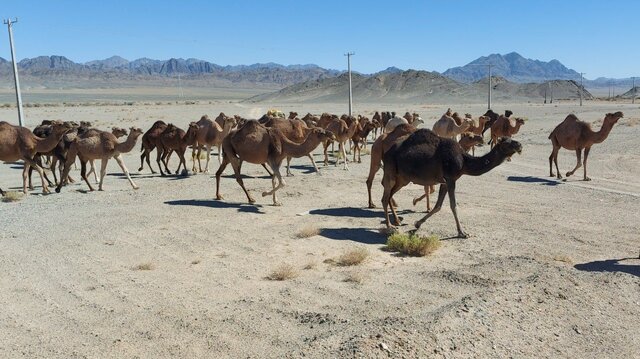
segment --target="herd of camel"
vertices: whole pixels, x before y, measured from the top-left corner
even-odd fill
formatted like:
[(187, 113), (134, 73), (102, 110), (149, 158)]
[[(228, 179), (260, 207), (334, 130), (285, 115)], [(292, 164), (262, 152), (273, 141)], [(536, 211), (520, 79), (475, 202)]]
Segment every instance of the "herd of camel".
[[(251, 203), (256, 202), (244, 185), (241, 172), (243, 162), (262, 165), (272, 178), (272, 190), (263, 192), (262, 196), (272, 196), (274, 205), (280, 205), (275, 192), (286, 185), (280, 169), (286, 158), (286, 176), (292, 176), (289, 166), (291, 158), (308, 157), (316, 172), (320, 173), (311, 154), (321, 143), (324, 150), (324, 165), (328, 165), (328, 146), (337, 143), (339, 153), (335, 160), (335, 166), (342, 159), (344, 169), (348, 171), (347, 151), (353, 151), (353, 161), (361, 162), (360, 154), (371, 136), (375, 139), (370, 150), (370, 170), (366, 182), (370, 209), (375, 207), (371, 197), (371, 189), (375, 173), (384, 167), (382, 203), (387, 227), (392, 228), (400, 224), (393, 195), (410, 182), (423, 186), (426, 194), (414, 200), (414, 204), (427, 197), (427, 214), (415, 224), (417, 228), (440, 209), (448, 193), (459, 237), (466, 237), (457, 216), (455, 194), (456, 180), (463, 175), (477, 176), (486, 173), (522, 150), (522, 144), (512, 139), (526, 121), (520, 118), (513, 118), (510, 110), (501, 115), (489, 110), (475, 121), (469, 113), (462, 116), (448, 109), (431, 129), (417, 129), (424, 122), (417, 113), (408, 113), (401, 117), (392, 112), (377, 112), (371, 117), (324, 114), (317, 116), (309, 114), (301, 118), (293, 111), (287, 117), (282, 112), (272, 110), (257, 120), (250, 120), (237, 116), (230, 117), (222, 113), (212, 121), (206, 114), (199, 121), (190, 123), (186, 131), (172, 124), (157, 120), (147, 132), (134, 127), (127, 130), (115, 127), (110, 131), (95, 130), (88, 122), (45, 121), (33, 130), (0, 121), (0, 160), (7, 162), (23, 160), (23, 193), (31, 186), (31, 173), (34, 169), (41, 177), (43, 192), (49, 193), (48, 186), (53, 186), (44, 169), (46, 163), (53, 174), (57, 193), (66, 184), (74, 181), (69, 174), (78, 157), (82, 178), (93, 192), (88, 176), (93, 172), (99, 190), (102, 190), (108, 160), (115, 159), (134, 189), (138, 188), (120, 156), (133, 150), (139, 137), (142, 137), (140, 172), (146, 162), (152, 173), (156, 173), (150, 161), (151, 152), (156, 149), (156, 162), (162, 176), (169, 172), (168, 161), (174, 152), (180, 159), (176, 174), (187, 172), (185, 154), (188, 148), (192, 148), (193, 171), (208, 172), (212, 146), (217, 146), (220, 165), (216, 173), (216, 200), (222, 200), (220, 185), (221, 175), (228, 165), (232, 166), (236, 180)], [(587, 160), (591, 146), (606, 139), (614, 124), (623, 116), (622, 112), (607, 113), (599, 131), (593, 131), (589, 124), (570, 114), (549, 135), (554, 148), (549, 158), (550, 176), (554, 177), (553, 166), (555, 162), (557, 178), (562, 178), (557, 163), (559, 148), (576, 150), (577, 164), (566, 176), (572, 175), (578, 168), (583, 167), (585, 181), (590, 180), (587, 174)], [(483, 143), (483, 134), (489, 129), (491, 150), (483, 156), (475, 157), (474, 147)], [(440, 185), (436, 205), (431, 209), (428, 196), (435, 191), (435, 185)], [(94, 160), (101, 160), (99, 181), (94, 165)], [(201, 163), (201, 152), (204, 148), (206, 156), (204, 170)], [(389, 208), (393, 216), (393, 224), (389, 216)], [(125, 136), (126, 140), (122, 142), (117, 139)]]

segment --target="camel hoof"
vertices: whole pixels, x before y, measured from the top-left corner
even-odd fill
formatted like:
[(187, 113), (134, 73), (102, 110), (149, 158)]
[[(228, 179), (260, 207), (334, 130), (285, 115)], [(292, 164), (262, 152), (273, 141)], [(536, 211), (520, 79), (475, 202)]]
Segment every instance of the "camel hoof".
[(573, 173), (571, 172), (567, 172), (566, 175), (566, 177), (570, 177)]
[(586, 177), (582, 180), (587, 181), (591, 181), (591, 178), (587, 177)]
[(140, 189), (140, 187), (138, 186), (133, 186), (133, 189), (136, 190)]
[(289, 173), (285, 176), (289, 177), (293, 177), (295, 176), (291, 173)]
[(422, 224), (422, 222), (418, 221), (415, 223), (415, 226), (416, 230), (420, 228)]
[(254, 204), (256, 202), (255, 199), (251, 198), (250, 197), (249, 202), (250, 204)]
[(273, 206), (282, 206), (282, 203), (280, 202), (275, 202), (274, 201)]
[(419, 198), (414, 198), (413, 200), (413, 204), (414, 206), (419, 202), (420, 198), (418, 197)]
[(224, 199), (222, 195), (217, 195), (216, 198), (216, 200), (223, 200)]
[(368, 208), (372, 209), (377, 208), (374, 204), (370, 203), (368, 206)]
[(469, 238), (469, 235), (468, 234), (463, 232), (459, 232), (458, 234), (458, 238), (465, 238), (463, 239)]
[(140, 167), (138, 170), (138, 172), (142, 171), (143, 169), (143, 167)]
[(55, 189), (56, 193), (60, 193), (61, 188), (60, 190), (60, 188), (57, 188)]
[(558, 173), (557, 179), (562, 179), (563, 177), (559, 174)]
[(262, 192), (262, 197), (265, 197), (269, 195), (269, 193), (267, 192)]

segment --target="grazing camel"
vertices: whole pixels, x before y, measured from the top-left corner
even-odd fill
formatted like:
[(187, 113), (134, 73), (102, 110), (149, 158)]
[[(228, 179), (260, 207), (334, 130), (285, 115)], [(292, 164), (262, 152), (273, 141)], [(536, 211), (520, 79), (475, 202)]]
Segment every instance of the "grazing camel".
[(468, 119), (463, 119), (462, 123), (461, 125), (457, 125), (454, 119), (446, 114), (444, 114), (439, 120), (434, 123), (432, 131), (437, 135), (444, 138), (456, 138), (460, 134), (466, 131), (473, 123), (473, 121)]
[(36, 137), (28, 128), (12, 125), (1, 120), (0, 125), (0, 161), (11, 162), (22, 160), (24, 161), (23, 178), (23, 193), (28, 194), (27, 189), (28, 175), (30, 167), (34, 167), (41, 177), (43, 192), (45, 194), (50, 193), (45, 179), (43, 170), (33, 159), (36, 153), (46, 153), (50, 151), (58, 144), (65, 133), (73, 128), (71, 124), (58, 121), (51, 121), (51, 134), (45, 138)]
[[(272, 181), (272, 191), (263, 192), (262, 197), (272, 195), (274, 206), (281, 205), (276, 196), (276, 191), (286, 185), (280, 173), (280, 167), (283, 160), (287, 157), (303, 157), (310, 153), (323, 141), (334, 139), (334, 135), (330, 132), (320, 128), (313, 128), (303, 142), (299, 144), (291, 141), (282, 133), (278, 129), (265, 127), (256, 121), (248, 121), (244, 126), (231, 132), (223, 141), (223, 161), (216, 173), (216, 200), (223, 200), (219, 190), (221, 174), (229, 163), (232, 165), (235, 174), (236, 180), (246, 194), (249, 203), (254, 203), (255, 199), (251, 196), (245, 187), (241, 175), (241, 168), (244, 161), (256, 164), (268, 163), (273, 170)], [(279, 184), (276, 186), (276, 179)]]
[[(349, 126), (346, 121), (341, 119), (332, 119), (330, 123), (327, 125), (326, 130), (329, 131), (335, 135), (335, 141), (337, 141), (339, 145), (339, 153), (341, 153), (343, 158), (343, 170), (349, 170), (347, 163), (348, 161), (345, 148), (348, 140), (353, 137), (354, 134), (358, 128), (358, 120), (352, 117), (349, 119), (351, 123)], [(327, 140), (324, 144), (324, 165), (328, 166), (328, 158), (327, 149), (329, 145), (334, 140)], [(337, 158), (335, 162), (335, 166), (338, 166), (339, 162), (339, 158)]]
[(388, 207), (390, 207), (396, 224), (401, 224), (391, 200), (396, 192), (411, 182), (425, 186), (441, 184), (436, 204), (433, 210), (415, 223), (416, 230), (430, 217), (440, 210), (446, 194), (449, 193), (450, 204), (456, 224), (459, 237), (465, 238), (469, 236), (463, 230), (458, 219), (456, 207), (455, 188), (457, 179), (464, 175), (480, 176), (502, 163), (505, 159), (522, 150), (522, 146), (519, 142), (509, 139), (502, 140), (488, 153), (481, 157), (474, 157), (464, 153), (459, 144), (453, 140), (439, 137), (429, 130), (422, 129), (415, 132), (402, 141), (397, 141), (384, 155), (384, 174), (383, 179), (384, 193), (382, 198), (387, 228), (393, 228), (389, 218)]
[(163, 121), (159, 120), (154, 123), (150, 129), (146, 131), (142, 137), (141, 151), (140, 160), (141, 164), (138, 171), (142, 171), (144, 168), (144, 163), (145, 159), (150, 169), (152, 174), (156, 173), (152, 167), (150, 160), (150, 152), (157, 148), (159, 152), (161, 147), (160, 137), (168, 125)]
[(520, 118), (515, 118), (515, 125), (508, 117), (504, 116), (499, 116), (498, 120), (493, 123), (491, 127), (491, 147), (495, 146), (496, 142), (499, 137), (511, 137), (518, 132), (520, 128), (526, 122)]
[(221, 113), (222, 117), (221, 121), (224, 125), (220, 126), (216, 121), (211, 121), (207, 115), (202, 116), (200, 120), (197, 122), (198, 128), (196, 135), (196, 143), (193, 147), (192, 154), (192, 158), (193, 162), (192, 171), (196, 172), (195, 162), (195, 158), (197, 158), (199, 171), (203, 172), (201, 165), (200, 155), (203, 146), (206, 150), (206, 161), (204, 173), (209, 173), (209, 168), (210, 154), (212, 146), (217, 146), (218, 150), (218, 159), (220, 164), (222, 161), (221, 145), (224, 138), (237, 123), (234, 117), (228, 117)]
[(195, 122), (190, 122), (187, 132), (172, 124), (168, 124), (166, 128), (160, 136), (160, 147), (158, 147), (157, 156), (156, 160), (160, 169), (161, 176), (165, 176), (161, 166), (161, 160), (164, 165), (167, 173), (171, 173), (168, 168), (168, 157), (171, 150), (177, 153), (180, 161), (177, 169), (175, 173), (179, 175), (181, 166), (186, 172), (186, 161), (184, 155), (188, 146), (194, 144), (199, 127)]
[[(591, 146), (595, 144), (603, 142), (608, 136), (611, 130), (618, 120), (623, 117), (623, 113), (619, 111), (614, 113), (606, 113), (603, 123), (599, 131), (595, 132), (591, 129), (591, 124), (579, 120), (575, 115), (571, 114), (566, 117), (564, 121), (557, 126), (551, 133), (548, 138), (552, 140), (553, 149), (551, 155), (549, 156), (550, 176), (554, 176), (553, 172), (552, 161), (555, 163), (558, 179), (562, 178), (559, 170), (557, 161), (558, 153), (561, 147), (570, 150), (576, 150), (577, 163), (574, 169), (566, 173), (567, 177), (573, 175), (576, 170), (584, 165), (583, 181), (588, 181), (592, 180), (587, 176), (587, 161)], [(581, 153), (584, 148), (584, 161), (581, 165)]]
[[(124, 173), (134, 190), (139, 188), (131, 178), (122, 158), (121, 154), (129, 152), (134, 148), (137, 140), (143, 133), (142, 129), (132, 127), (125, 142), (118, 142), (116, 137), (111, 132), (101, 131), (98, 135), (83, 137), (77, 137), (73, 142), (69, 148), (64, 168), (63, 174), (61, 178), (66, 178), (72, 165), (75, 161), (76, 155), (80, 159), (81, 167), (81, 175), (91, 192), (94, 190), (87, 178), (86, 167), (88, 161), (97, 159), (101, 159), (101, 170), (98, 190), (102, 191), (106, 169), (109, 159), (114, 158)], [(56, 192), (60, 192), (63, 181), (61, 180), (56, 189)]]

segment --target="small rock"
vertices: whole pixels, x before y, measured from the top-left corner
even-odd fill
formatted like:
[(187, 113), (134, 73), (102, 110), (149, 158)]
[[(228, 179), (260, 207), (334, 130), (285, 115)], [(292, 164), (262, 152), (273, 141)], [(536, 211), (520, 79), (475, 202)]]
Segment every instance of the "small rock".
[(379, 345), (380, 349), (384, 350), (385, 351), (390, 352), (390, 350), (386, 344), (382, 342)]

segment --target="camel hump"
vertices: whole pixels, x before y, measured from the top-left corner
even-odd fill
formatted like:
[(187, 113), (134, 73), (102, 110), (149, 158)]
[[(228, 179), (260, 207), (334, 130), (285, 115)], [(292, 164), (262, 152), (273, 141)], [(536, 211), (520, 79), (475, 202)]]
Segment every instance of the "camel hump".
[(579, 120), (575, 114), (569, 114), (565, 119), (564, 121), (570, 121), (575, 122)]

